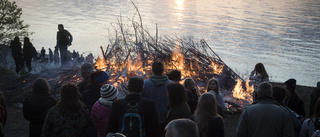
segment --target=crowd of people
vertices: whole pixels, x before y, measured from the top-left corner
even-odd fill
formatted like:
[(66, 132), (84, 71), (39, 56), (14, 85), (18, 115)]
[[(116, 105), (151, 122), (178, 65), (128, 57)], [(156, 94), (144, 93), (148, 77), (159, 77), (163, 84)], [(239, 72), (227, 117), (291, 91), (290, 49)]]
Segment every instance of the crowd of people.
[[(96, 70), (91, 63), (84, 63), (81, 67), (81, 74), (84, 80), (77, 84), (65, 84), (61, 87), (59, 100), (57, 100), (50, 95), (50, 86), (45, 78), (39, 78), (34, 81), (31, 95), (23, 103), (23, 115), (30, 122), (29, 127), (29, 137), (36, 137), (62, 136), (93, 137), (123, 136), (132, 137), (144, 136), (149, 137), (221, 137), (225, 137), (224, 122), (224, 114), (227, 110), (223, 100), (223, 96), (220, 91), (218, 79), (213, 78), (208, 81), (207, 88), (207, 92), (200, 95), (197, 90), (196, 83), (192, 78), (185, 79), (183, 85), (179, 83), (181, 80), (181, 72), (177, 70), (172, 71), (168, 76), (163, 74), (164, 70), (164, 64), (160, 61), (155, 61), (152, 65), (152, 69), (153, 75), (149, 76), (149, 79), (144, 80), (139, 77), (131, 77), (128, 81), (127, 89), (129, 93), (123, 98), (118, 100), (119, 90), (109, 83), (109, 75), (104, 71)], [(290, 79), (285, 81), (283, 86), (272, 86), (268, 81), (260, 81), (255, 91), (257, 93), (252, 97), (256, 100), (241, 113), (236, 133), (238, 137), (254, 137), (258, 136), (267, 137), (279, 137), (283, 136), (294, 137), (311, 137), (314, 133), (319, 133), (320, 125), (320, 82), (318, 82), (310, 97), (310, 114), (307, 118), (304, 108), (304, 103), (296, 92), (296, 79)], [(0, 130), (3, 136), (3, 127), (6, 122), (7, 115), (4, 97), (1, 90), (0, 95)], [(259, 71), (256, 75), (260, 75)]]
[[(153, 137), (176, 137), (180, 136), (187, 137), (225, 137), (224, 124), (225, 115), (228, 111), (224, 102), (223, 96), (220, 91), (219, 79), (211, 78), (207, 83), (206, 92), (202, 94), (198, 91), (196, 82), (191, 77), (185, 79), (181, 85), (181, 72), (177, 70), (171, 71), (168, 75), (164, 75), (165, 65), (160, 61), (153, 61), (152, 68), (153, 75), (145, 80), (139, 77), (131, 77), (127, 82), (128, 95), (118, 100), (119, 90), (109, 83), (109, 75), (105, 71), (95, 70), (91, 61), (84, 63), (81, 67), (81, 73), (83, 80), (77, 84), (66, 84), (61, 87), (59, 101), (49, 95), (50, 87), (46, 79), (40, 78), (34, 81), (31, 96), (26, 99), (23, 104), (23, 113), (25, 118), (30, 121), (29, 132), (30, 137), (66, 136), (91, 137), (121, 136), (136, 137), (140, 136)], [(263, 64), (257, 63), (249, 78), (251, 83), (254, 87), (254, 92), (252, 96), (254, 102), (241, 113), (236, 133), (238, 137), (278, 137), (282, 136), (295, 137), (310, 137), (320, 129), (320, 82), (311, 94), (309, 116), (305, 113), (304, 103), (296, 91), (296, 80), (292, 78), (285, 81), (283, 86), (272, 86), (269, 82), (269, 76)], [(70, 33), (64, 29), (63, 24), (58, 24), (57, 45), (53, 51), (49, 48), (50, 63), (59, 61), (58, 49), (60, 49), (61, 59), (61, 64), (66, 65), (70, 59), (77, 60), (81, 59), (78, 52), (68, 53), (67, 47), (71, 45), (72, 37)], [(34, 56), (34, 48), (28, 37), (24, 37), (24, 47), (22, 51), (18, 36), (11, 43), (12, 55), (16, 64), (17, 74), (23, 66), (21, 62), (25, 62), (30, 73), (31, 69), (31, 61)], [(6, 112), (4, 96), (0, 93), (0, 128), (6, 124)], [(45, 51), (44, 46), (41, 51), (41, 58), (45, 60)]]
[(46, 51), (47, 50), (43, 47), (41, 48), (40, 53), (38, 53), (28, 37), (24, 37), (23, 48), (19, 37), (17, 36), (11, 41), (10, 46), (12, 52), (12, 56), (15, 62), (16, 69), (14, 70), (18, 73), (22, 70), (25, 64), (29, 72), (32, 71), (32, 66), (31, 64), (33, 60), (41, 60), (38, 62), (52, 63), (53, 61), (55, 65), (58, 65), (65, 66), (69, 64), (80, 64), (84, 62), (88, 62), (93, 63), (94, 58), (92, 54), (93, 53), (88, 54), (87, 56), (83, 56), (83, 54), (80, 55), (79, 53), (74, 50), (71, 53), (68, 49), (72, 42), (73, 38), (69, 31), (65, 30), (62, 24), (59, 24), (58, 27), (57, 38), (57, 42), (53, 52), (51, 48), (48, 49), (49, 53), (47, 56)]

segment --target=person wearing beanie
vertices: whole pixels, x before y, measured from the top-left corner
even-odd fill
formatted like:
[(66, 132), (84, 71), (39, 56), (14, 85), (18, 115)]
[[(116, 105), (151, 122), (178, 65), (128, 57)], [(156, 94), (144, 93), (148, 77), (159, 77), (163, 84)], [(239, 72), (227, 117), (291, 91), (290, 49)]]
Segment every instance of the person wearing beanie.
[(320, 81), (317, 82), (317, 87), (314, 88), (310, 96), (310, 108), (309, 117), (313, 117), (312, 116), (314, 113), (314, 107), (317, 101), (317, 100), (320, 96)]
[(89, 75), (94, 72), (95, 72), (95, 70), (92, 64), (87, 62), (83, 64), (80, 69), (82, 78), (83, 80), (79, 83), (77, 85), (81, 94), (82, 94), (83, 90), (84, 92), (85, 85), (86, 87), (89, 83)]
[[(142, 78), (138, 77), (133, 77), (129, 79), (128, 86), (129, 94), (123, 99), (121, 99), (113, 103), (111, 110), (111, 113), (109, 119), (107, 132), (110, 133), (118, 133), (122, 132), (120, 130), (123, 125), (119, 124), (121, 123), (122, 115), (121, 115), (125, 108), (126, 102), (138, 102), (139, 106), (141, 102), (141, 108), (143, 115), (140, 115), (145, 123), (145, 136), (148, 137), (160, 137), (161, 135), (159, 124), (159, 120), (158, 120), (156, 107), (153, 101), (149, 99), (143, 98), (142, 99), (141, 93), (143, 89), (144, 82)], [(131, 125), (134, 127), (138, 127), (140, 125)], [(130, 133), (129, 135), (126, 136), (130, 136)]]
[(95, 127), (97, 131), (98, 137), (106, 137), (108, 132), (107, 131), (107, 126), (109, 119), (112, 103), (116, 101), (119, 93), (117, 88), (111, 85), (107, 84), (104, 84), (100, 89), (100, 95), (101, 97), (95, 103), (92, 108), (91, 113), (92, 120)]
[(299, 96), (296, 90), (296, 80), (292, 78), (284, 82), (284, 88), (286, 89), (287, 93), (287, 97), (285, 101), (285, 105), (289, 107), (292, 110), (298, 114), (303, 116), (304, 118), (306, 115), (304, 108), (304, 103), (302, 99)]
[[(100, 89), (103, 85), (108, 83), (108, 81), (109, 75), (104, 71), (103, 71), (98, 70), (90, 74), (89, 78), (89, 82), (90, 82), (84, 89), (83, 93), (82, 94), (82, 102), (85, 104), (89, 111), (90, 114), (91, 112), (92, 106), (94, 105), (97, 100), (101, 97), (100, 94)], [(97, 132), (94, 126), (92, 121), (89, 121), (89, 123), (87, 127), (85, 128), (85, 132), (87, 137), (95, 137), (97, 136)]]

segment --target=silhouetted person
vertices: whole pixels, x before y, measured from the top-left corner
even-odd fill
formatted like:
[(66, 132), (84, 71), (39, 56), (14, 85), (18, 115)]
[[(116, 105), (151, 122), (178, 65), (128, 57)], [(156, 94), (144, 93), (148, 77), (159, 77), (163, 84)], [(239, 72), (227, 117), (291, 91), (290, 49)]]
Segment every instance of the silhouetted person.
[(32, 69), (31, 64), (32, 59), (34, 56), (33, 57), (34, 48), (28, 37), (24, 37), (24, 45), (23, 50), (24, 60), (26, 61), (26, 65), (28, 69), (29, 73)]
[(13, 41), (11, 41), (10, 47), (12, 52), (12, 56), (15, 62), (16, 68), (16, 72), (19, 73), (23, 65), (23, 57), (22, 52), (21, 43), (18, 36), (16, 36)]
[(46, 49), (45, 51), (44, 47), (42, 47), (41, 52), (41, 59), (44, 63), (45, 61), (45, 57)]
[(61, 63), (62, 65), (66, 65), (68, 61), (68, 56), (67, 58), (68, 50), (68, 46), (70, 46), (72, 42), (73, 38), (71, 34), (70, 35), (69, 31), (65, 30), (63, 25), (61, 24), (58, 25), (58, 29), (59, 31), (57, 33), (57, 46), (60, 50), (61, 58)]
[(261, 63), (257, 63), (255, 66), (254, 70), (251, 73), (249, 78), (251, 83), (255, 86), (254, 87), (253, 100), (255, 100), (257, 91), (257, 89), (260, 83), (265, 82), (269, 82), (269, 77), (267, 72), (263, 64)]
[(287, 106), (292, 110), (298, 114), (303, 116), (304, 118), (306, 115), (304, 108), (304, 103), (302, 99), (299, 96), (296, 90), (296, 80), (294, 79), (289, 79), (284, 83), (284, 87), (287, 91), (287, 97), (285, 101), (286, 106)]
[(288, 111), (284, 108), (276, 101), (272, 97), (273, 92), (272, 85), (267, 82), (263, 82), (258, 86), (257, 93), (257, 97), (255, 102), (251, 105), (246, 108), (241, 114), (238, 125), (237, 130), (237, 137), (294, 137), (294, 129), (292, 120)]
[(49, 109), (55, 105), (56, 105), (56, 100), (49, 94), (50, 88), (50, 87), (46, 79), (42, 78), (38, 78), (33, 84), (33, 86), (31, 96), (28, 97), (23, 104), (23, 114), (25, 118), (29, 121), (30, 121), (29, 126), (29, 137), (40, 137), (43, 124), (47, 113)]
[(173, 70), (168, 74), (168, 78), (173, 81), (177, 83), (179, 83), (181, 80), (181, 72), (178, 70)]
[(52, 63), (53, 59), (53, 53), (50, 47), (49, 49), (49, 55), (50, 63)]
[(57, 65), (55, 64), (59, 65), (59, 61), (60, 63), (59, 59), (60, 60), (59, 58), (59, 54), (58, 49), (59, 48), (55, 47), (54, 54), (54, 64)]

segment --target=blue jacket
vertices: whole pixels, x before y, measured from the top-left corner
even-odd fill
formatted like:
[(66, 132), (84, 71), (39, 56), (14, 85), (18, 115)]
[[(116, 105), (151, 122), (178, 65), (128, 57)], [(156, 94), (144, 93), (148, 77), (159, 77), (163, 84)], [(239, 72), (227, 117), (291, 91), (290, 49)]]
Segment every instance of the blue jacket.
[(142, 92), (142, 97), (144, 97), (152, 100), (155, 104), (159, 119), (160, 123), (165, 123), (166, 120), (167, 110), (168, 112), (167, 107), (168, 102), (167, 95), (167, 85), (172, 81), (167, 78), (167, 76), (161, 75), (158, 76), (154, 75), (152, 76), (150, 76), (150, 78), (146, 80), (144, 80), (144, 88)]

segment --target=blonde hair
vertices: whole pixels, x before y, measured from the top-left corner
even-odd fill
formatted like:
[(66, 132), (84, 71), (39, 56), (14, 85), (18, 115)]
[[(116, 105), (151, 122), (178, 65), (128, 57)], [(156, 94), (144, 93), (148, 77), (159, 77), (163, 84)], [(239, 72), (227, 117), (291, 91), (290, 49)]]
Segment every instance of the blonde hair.
[(204, 137), (207, 135), (208, 129), (208, 120), (212, 119), (217, 116), (219, 116), (217, 113), (217, 102), (216, 98), (214, 94), (209, 92), (206, 92), (200, 96), (200, 98), (198, 102), (197, 109), (195, 110), (194, 119), (198, 127), (202, 137)]

